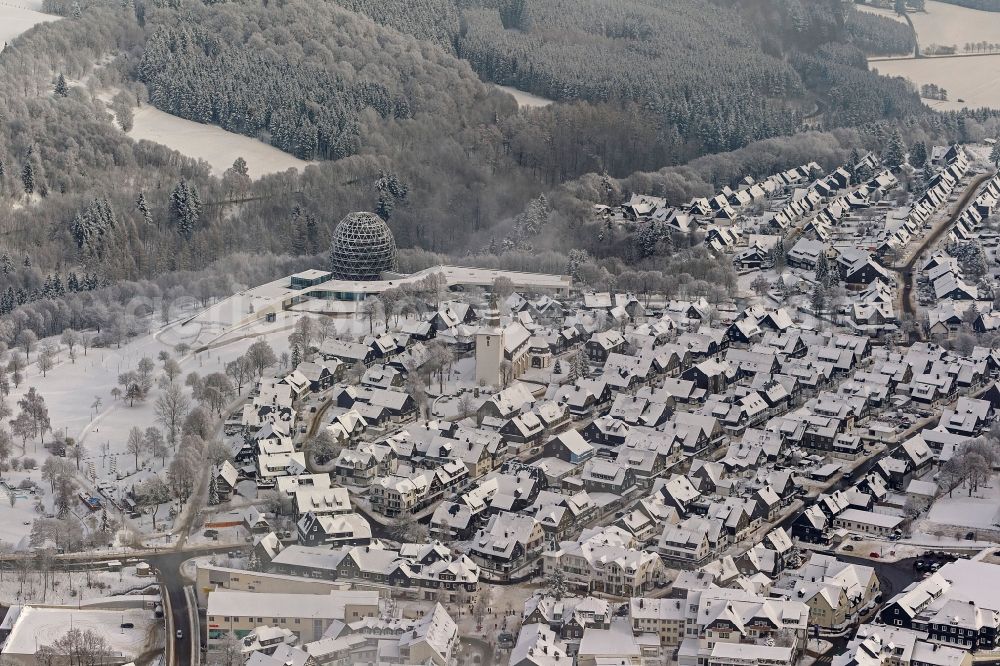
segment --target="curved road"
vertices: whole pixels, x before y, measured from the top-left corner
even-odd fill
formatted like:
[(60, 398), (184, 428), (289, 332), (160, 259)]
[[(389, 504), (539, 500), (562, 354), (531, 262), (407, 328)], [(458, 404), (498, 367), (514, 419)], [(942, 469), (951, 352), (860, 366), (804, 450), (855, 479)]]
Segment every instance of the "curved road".
[[(185, 590), (188, 584), (181, 571), (181, 564), (190, 558), (240, 548), (242, 544), (220, 544), (209, 546), (199, 546), (179, 550), (175, 549), (156, 552), (141, 552), (128, 553), (124, 557), (147, 561), (156, 573), (157, 579), (164, 593), (165, 633), (164, 639), (168, 658), (165, 666), (192, 666), (200, 662), (198, 627), (197, 620), (198, 610), (190, 604)], [(92, 562), (103, 562), (115, 558), (115, 554), (99, 553), (57, 555), (52, 565), (56, 568), (74, 569), (92, 566)], [(2, 556), (0, 560), (0, 568), (13, 569), (18, 556)], [(185, 638), (177, 639), (174, 634), (178, 628), (182, 629)], [(169, 607), (169, 616), (165, 615)]]

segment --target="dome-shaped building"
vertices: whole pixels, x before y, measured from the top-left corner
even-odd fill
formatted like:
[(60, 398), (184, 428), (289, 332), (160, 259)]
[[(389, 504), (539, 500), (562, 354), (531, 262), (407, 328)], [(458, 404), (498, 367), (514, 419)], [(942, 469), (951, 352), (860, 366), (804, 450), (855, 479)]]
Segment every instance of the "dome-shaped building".
[(397, 250), (393, 234), (384, 220), (374, 213), (368, 212), (354, 212), (349, 214), (339, 222), (334, 232), (331, 250), (331, 269), (336, 280), (379, 280), (383, 272), (398, 270)]

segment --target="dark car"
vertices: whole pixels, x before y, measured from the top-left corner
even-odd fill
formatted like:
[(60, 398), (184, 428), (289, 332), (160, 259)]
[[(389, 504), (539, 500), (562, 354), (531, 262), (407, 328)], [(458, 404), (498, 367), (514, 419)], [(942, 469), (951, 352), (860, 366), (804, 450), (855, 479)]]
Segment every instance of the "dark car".
[(123, 629), (133, 629), (134, 627), (134, 623), (130, 622), (124, 622), (119, 626)]

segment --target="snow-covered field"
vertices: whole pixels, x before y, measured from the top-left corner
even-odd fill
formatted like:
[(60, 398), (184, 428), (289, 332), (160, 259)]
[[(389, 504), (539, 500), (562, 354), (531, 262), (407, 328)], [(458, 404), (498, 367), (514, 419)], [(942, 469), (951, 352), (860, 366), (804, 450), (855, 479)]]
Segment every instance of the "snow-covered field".
[[(46, 400), (53, 432), (62, 432), (82, 443), (86, 451), (81, 464), (81, 474), (98, 482), (109, 481), (123, 491), (162, 468), (162, 462), (148, 453), (140, 455), (138, 471), (134, 455), (125, 452), (128, 434), (133, 425), (144, 429), (156, 425), (155, 402), (161, 391), (156, 384), (146, 399), (131, 406), (125, 401), (112, 396), (119, 374), (135, 369), (140, 359), (147, 356), (156, 363), (154, 382), (162, 373), (162, 364), (156, 358), (161, 351), (166, 351), (178, 361), (182, 369), (181, 379), (192, 371), (202, 375), (224, 371), (225, 364), (244, 353), (249, 345), (260, 338), (268, 341), (278, 354), (287, 349), (287, 335), (300, 314), (282, 312), (274, 323), (260, 322), (224, 334), (175, 323), (132, 339), (120, 348), (90, 349), (85, 356), (78, 347), (76, 363), (72, 363), (65, 348), (61, 348), (55, 367), (43, 377), (35, 364), (36, 352), (20, 386), (12, 390), (7, 403), (14, 407), (31, 386)], [(34, 510), (35, 498), (19, 498), (11, 508), (6, 492), (0, 487), (0, 540), (15, 547), (31, 530), (30, 522), (40, 515)], [(30, 478), (47, 492), (49, 488), (37, 469), (30, 472), (9, 472), (3, 476), (15, 486), (22, 478)], [(28, 440), (23, 456), (34, 458), (39, 468), (50, 453), (37, 442)], [(194, 348), (209, 347), (203, 351), (180, 357), (173, 348), (182, 341)], [(21, 440), (16, 440), (14, 448), (15, 457), (22, 457)], [(47, 511), (51, 508), (51, 497), (41, 497)], [(342, 327), (361, 326), (365, 322), (353, 322)], [(160, 526), (166, 516), (166, 510), (159, 513)], [(138, 524), (145, 530), (147, 519)]]
[[(22, 540), (31, 531), (31, 523), (38, 515), (34, 508), (34, 499), (19, 498), (15, 500), (15, 506), (11, 506), (8, 499), (9, 495), (5, 489), (0, 495), (0, 542), (6, 546), (17, 547)], [(40, 472), (34, 471), (35, 482), (40, 482)], [(12, 473), (6, 473), (4, 478), (9, 478)]]
[(254, 178), (273, 173), (283, 172), (291, 168), (304, 168), (309, 163), (255, 139), (227, 131), (217, 126), (198, 123), (174, 116), (147, 104), (140, 108), (135, 109), (133, 127), (127, 134), (135, 140), (147, 140), (159, 143), (190, 157), (208, 162), (216, 175), (221, 175), (240, 156), (246, 160), (250, 176)]
[(39, 23), (56, 20), (60, 17), (41, 13), (41, 1), (12, 0), (0, 2), (0, 50), (11, 40)]
[[(911, 12), (909, 16), (915, 28), (920, 45), (924, 47), (934, 44), (945, 46), (957, 46), (960, 51), (966, 43), (984, 41), (994, 44), (1000, 36), (1000, 13), (977, 10), (933, 0), (926, 0), (926, 12)], [(906, 20), (893, 10), (863, 5), (855, 5), (859, 10), (892, 18), (901, 22)]]
[[(947, 90), (949, 99), (944, 102), (925, 100), (933, 109), (952, 110), (965, 107), (976, 108), (986, 106), (1000, 109), (1000, 54), (964, 57), (907, 59), (880, 61), (871, 63), (872, 68), (885, 75), (905, 77), (918, 85), (933, 83)], [(1000, 37), (1000, 26), (996, 35)]]
[(1000, 479), (994, 477), (987, 486), (982, 486), (970, 497), (964, 485), (955, 489), (951, 497), (945, 495), (935, 501), (928, 514), (928, 520), (937, 523), (973, 528), (996, 530), (1000, 521)]
[(529, 93), (520, 90), (509, 86), (503, 86), (497, 85), (496, 87), (512, 95), (517, 102), (520, 108), (534, 108), (547, 106), (553, 103), (553, 100), (545, 98)]
[[(978, 56), (934, 58), (875, 60), (869, 65), (884, 75), (905, 77), (916, 85), (935, 84), (947, 90), (949, 99), (942, 102), (925, 100), (928, 105), (938, 110), (951, 110), (984, 107), (1000, 108), (1000, 54)], [(963, 53), (966, 43), (996, 43), (1000, 37), (1000, 13), (976, 10), (932, 0), (927, 0), (925, 12), (914, 12), (909, 15), (913, 23), (921, 49), (934, 45), (956, 47), (959, 54)], [(858, 5), (859, 9), (901, 20), (894, 11)]]
[[(132, 609), (122, 610), (79, 610), (75, 608), (49, 608), (29, 607), (24, 609), (6, 643), (4, 649), (6, 654), (14, 655), (33, 654), (39, 645), (48, 644), (64, 635), (71, 626), (82, 631), (90, 630), (103, 636), (113, 652), (132, 657), (140, 655), (150, 644), (150, 630), (154, 624), (153, 611)], [(121, 625), (132, 623), (132, 628), (126, 628)]]
[(961, 49), (965, 43), (985, 41), (994, 44), (1000, 37), (1000, 13), (977, 10), (932, 0), (926, 0), (926, 12), (910, 13), (921, 46), (933, 44), (944, 45), (954, 45)]

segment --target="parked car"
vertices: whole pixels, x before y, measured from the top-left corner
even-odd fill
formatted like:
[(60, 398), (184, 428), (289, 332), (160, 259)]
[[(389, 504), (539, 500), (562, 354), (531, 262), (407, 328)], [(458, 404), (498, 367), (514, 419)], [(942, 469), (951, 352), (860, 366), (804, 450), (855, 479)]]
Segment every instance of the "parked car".
[(872, 551), (869, 555), (870, 558), (874, 559), (878, 559), (880, 556), (878, 552), (876, 552)]
[(843, 548), (844, 551), (852, 551), (854, 550), (854, 546), (850, 544), (846, 544)]

